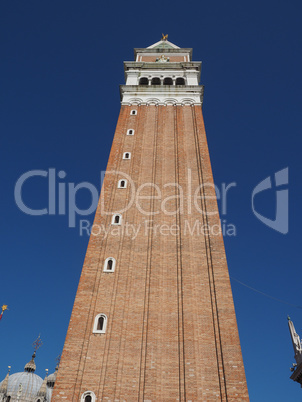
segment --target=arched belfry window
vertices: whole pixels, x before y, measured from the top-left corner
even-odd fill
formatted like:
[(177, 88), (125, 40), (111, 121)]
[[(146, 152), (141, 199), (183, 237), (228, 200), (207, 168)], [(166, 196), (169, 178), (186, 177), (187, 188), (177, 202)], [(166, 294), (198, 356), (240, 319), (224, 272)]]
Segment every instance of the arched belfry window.
[(185, 85), (185, 79), (181, 77), (177, 77), (179, 78), (176, 78), (176, 85)]
[(125, 152), (123, 155), (123, 159), (131, 159), (131, 153), (129, 152)]
[(173, 79), (170, 77), (165, 77), (163, 83), (163, 85), (173, 85)]
[(151, 85), (161, 85), (161, 81), (159, 77), (153, 77), (151, 81)]
[(94, 392), (90, 391), (86, 391), (82, 394), (81, 398), (81, 402), (95, 402), (96, 400), (96, 398)]
[(139, 81), (139, 85), (149, 85), (149, 81), (147, 77), (141, 77)]
[(127, 180), (123, 179), (119, 180), (118, 184), (118, 188), (126, 188), (127, 186)]
[(104, 265), (104, 270), (102, 271), (106, 272), (110, 272), (110, 273), (115, 271), (116, 260), (112, 257), (110, 257), (106, 259)]
[(128, 129), (127, 131), (127, 135), (134, 135), (134, 129)]
[(107, 322), (107, 316), (104, 314), (98, 314), (95, 318), (94, 322), (93, 333), (104, 333), (106, 332)]
[(121, 214), (114, 214), (112, 217), (112, 224), (115, 225), (121, 225), (122, 218)]

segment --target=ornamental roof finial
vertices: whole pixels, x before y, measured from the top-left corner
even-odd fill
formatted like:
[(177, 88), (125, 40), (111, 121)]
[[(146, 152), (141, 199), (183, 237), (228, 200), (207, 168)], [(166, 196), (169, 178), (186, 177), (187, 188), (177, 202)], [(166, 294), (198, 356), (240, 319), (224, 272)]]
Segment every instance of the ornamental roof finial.
[(55, 370), (57, 371), (59, 368), (59, 366), (61, 358), (61, 354), (60, 354), (56, 357), (55, 361), (57, 362)]
[(43, 343), (40, 337), (40, 333), (38, 337), (35, 341), (34, 341), (32, 345), (34, 349), (35, 352), (41, 347)]
[(47, 381), (48, 373), (48, 369), (46, 369), (46, 374), (42, 384), (37, 394), (38, 397), (45, 397), (46, 399), (47, 393)]
[(8, 385), (9, 375), (11, 368), (11, 366), (8, 366), (8, 372), (5, 378), (2, 383), (1, 387), (0, 388), (0, 396), (4, 394), (5, 395), (7, 391)]
[(31, 361), (26, 364), (24, 368), (25, 371), (28, 372), (34, 372), (36, 369), (35, 361), (34, 360), (36, 356), (36, 352), (42, 344), (43, 344), (39, 334), (37, 339), (34, 341), (32, 345), (34, 349), (34, 353), (33, 353)]
[(164, 35), (162, 32), (162, 36), (161, 40), (163, 41), (167, 41), (168, 37), (168, 34)]

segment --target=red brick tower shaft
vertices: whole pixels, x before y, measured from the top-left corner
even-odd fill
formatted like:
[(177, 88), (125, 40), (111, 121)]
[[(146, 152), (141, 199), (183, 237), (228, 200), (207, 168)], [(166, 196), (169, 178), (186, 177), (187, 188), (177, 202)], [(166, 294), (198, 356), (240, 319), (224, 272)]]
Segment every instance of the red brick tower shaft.
[(101, 195), (73, 309), (61, 361), (52, 401), (249, 401), (223, 241), (202, 113), (203, 87), (198, 85), (201, 63), (191, 61), (192, 49), (180, 49), (165, 39), (146, 49), (135, 49), (136, 62), (125, 62), (126, 85), (121, 87), (122, 104)]

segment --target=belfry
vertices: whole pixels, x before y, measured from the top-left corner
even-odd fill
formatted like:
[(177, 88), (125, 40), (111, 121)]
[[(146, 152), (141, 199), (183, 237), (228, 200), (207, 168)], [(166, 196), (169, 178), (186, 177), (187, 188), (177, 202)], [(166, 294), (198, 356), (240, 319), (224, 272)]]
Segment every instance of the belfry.
[(180, 48), (167, 40), (167, 35), (149, 48), (135, 49), (135, 61), (124, 62), (126, 84), (120, 87), (121, 107), (99, 202), (72, 313), (53, 394), (52, 401), (80, 401), (84, 402), (105, 401), (249, 401), (248, 394), (222, 234), (220, 228), (220, 222), (202, 112), (203, 86), (199, 86), (201, 63), (192, 61), (192, 48)]

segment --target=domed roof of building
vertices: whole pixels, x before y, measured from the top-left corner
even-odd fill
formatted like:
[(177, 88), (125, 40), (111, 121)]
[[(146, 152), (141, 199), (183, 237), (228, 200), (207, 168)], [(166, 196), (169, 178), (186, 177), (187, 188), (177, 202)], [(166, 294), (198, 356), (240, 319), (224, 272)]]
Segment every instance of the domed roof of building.
[(27, 372), (35, 372), (36, 368), (36, 365), (34, 360), (36, 355), (36, 352), (34, 352), (34, 355), (33, 353), (31, 361), (26, 364), (24, 368), (24, 371)]
[[(6, 397), (11, 397), (11, 401), (34, 402), (40, 397), (42, 401), (50, 402), (51, 398), (52, 390), (54, 384), (52, 384), (52, 388), (48, 386), (48, 379), (47, 374), (48, 370), (46, 370), (46, 376), (44, 380), (39, 376), (34, 373), (36, 367), (34, 359), (35, 359), (35, 353), (34, 353), (30, 362), (25, 365), (24, 372), (14, 373), (16, 374), (9, 375), (9, 371), (5, 378), (0, 384), (0, 401), (3, 396)], [(51, 378), (54, 383), (55, 379)]]
[(58, 369), (59, 368), (59, 364), (60, 356), (58, 359), (57, 357), (58, 363), (56, 367), (55, 372), (51, 374), (47, 377), (47, 385), (50, 396), (50, 398), (51, 398), (53, 391), (54, 386), (56, 381)]
[(55, 383), (57, 375), (57, 368), (56, 371), (48, 376), (47, 379), (47, 385), (50, 386)]
[(53, 372), (55, 373), (50, 374), (47, 379), (47, 383), (50, 383), (55, 382), (56, 378), (56, 372)]
[[(12, 397), (10, 399), (15, 400), (18, 396), (20, 401), (25, 402), (32, 402), (37, 395), (40, 389), (43, 382), (43, 379), (39, 376), (32, 372), (19, 372), (21, 373), (16, 373), (9, 376), (8, 382), (7, 395)], [(47, 400), (50, 401), (50, 394), (48, 389), (47, 392)]]

